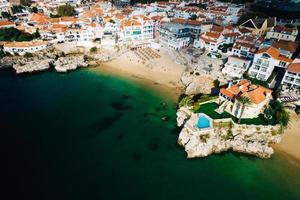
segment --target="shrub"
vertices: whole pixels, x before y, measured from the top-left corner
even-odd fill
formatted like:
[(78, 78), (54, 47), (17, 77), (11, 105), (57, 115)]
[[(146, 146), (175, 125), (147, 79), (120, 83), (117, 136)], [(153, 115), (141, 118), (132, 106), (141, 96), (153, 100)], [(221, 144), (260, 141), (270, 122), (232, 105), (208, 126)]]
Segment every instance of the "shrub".
[(220, 81), (217, 79), (216, 79), (213, 81), (214, 87), (219, 89), (220, 85)]
[(97, 53), (98, 49), (96, 47), (92, 47), (90, 50), (90, 53)]
[(24, 56), (25, 58), (29, 58), (33, 57), (33, 54), (28, 52), (26, 52)]

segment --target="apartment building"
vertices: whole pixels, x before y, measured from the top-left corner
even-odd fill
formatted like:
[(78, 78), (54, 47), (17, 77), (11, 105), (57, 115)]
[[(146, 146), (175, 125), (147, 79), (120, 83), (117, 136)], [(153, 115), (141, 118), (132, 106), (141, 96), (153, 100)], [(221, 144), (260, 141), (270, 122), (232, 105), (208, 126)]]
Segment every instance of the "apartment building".
[(190, 41), (190, 37), (191, 33), (190, 34), (190, 29), (183, 25), (182, 24), (174, 23), (170, 22), (172, 23), (164, 23), (160, 25), (159, 32), (160, 36), (159, 40), (162, 45), (168, 48), (178, 50), (188, 46)]
[(299, 95), (300, 91), (300, 58), (297, 58), (290, 64), (289, 65), (286, 72), (282, 82), (283, 88), (285, 90), (291, 90), (297, 92)]
[(267, 32), (266, 39), (284, 40), (289, 41), (295, 41), (298, 34), (298, 30), (297, 28), (293, 28), (281, 26), (274, 26)]
[(47, 48), (48, 44), (48, 42), (46, 41), (31, 41), (29, 42), (6, 42), (3, 46), (3, 50), (11, 54), (16, 54), (23, 55), (27, 53), (33, 53)]
[(249, 73), (250, 77), (256, 78), (260, 80), (266, 81), (271, 75), (276, 66), (277, 67), (278, 67), (286, 69), (290, 63), (294, 60), (288, 58), (280, 53), (276, 48), (272, 47), (267, 47), (269, 48), (263, 48), (257, 51), (254, 57), (253, 63), (251, 67), (249, 69)]

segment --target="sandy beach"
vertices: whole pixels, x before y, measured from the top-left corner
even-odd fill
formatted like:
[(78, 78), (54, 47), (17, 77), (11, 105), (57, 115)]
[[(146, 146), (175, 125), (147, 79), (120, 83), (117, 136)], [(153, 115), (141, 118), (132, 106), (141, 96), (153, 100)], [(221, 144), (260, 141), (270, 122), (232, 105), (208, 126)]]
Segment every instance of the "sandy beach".
[(300, 117), (295, 114), (297, 113), (293, 112), (289, 112), (291, 113), (291, 121), (288, 128), (285, 131), (284, 137), (280, 143), (275, 145), (274, 146), (275, 151), (277, 151), (286, 155), (291, 158), (290, 161), (295, 163), (300, 164)]
[(143, 85), (149, 87), (159, 90), (162, 94), (172, 98), (172, 99), (177, 100), (178, 96), (182, 93), (184, 87), (183, 86), (180, 80), (181, 74), (185, 71), (185, 66), (175, 63), (169, 55), (166, 50), (162, 50), (158, 52), (156, 50), (152, 50), (158, 53), (159, 57), (147, 60), (143, 60), (133, 51), (129, 51), (123, 54), (119, 57), (111, 61), (102, 63), (99, 67), (91, 68), (91, 70), (104, 74), (113, 74), (119, 76), (125, 77), (138, 82)]

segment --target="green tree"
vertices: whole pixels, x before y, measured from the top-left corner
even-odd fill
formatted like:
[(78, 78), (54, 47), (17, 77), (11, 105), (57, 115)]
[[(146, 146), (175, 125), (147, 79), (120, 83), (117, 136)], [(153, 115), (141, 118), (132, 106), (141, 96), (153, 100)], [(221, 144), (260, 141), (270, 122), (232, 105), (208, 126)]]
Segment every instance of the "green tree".
[(96, 47), (92, 47), (90, 50), (90, 53), (97, 53), (98, 49)]
[(11, 18), (11, 16), (9, 12), (1, 12), (1, 16), (4, 18)]
[(220, 85), (220, 81), (217, 79), (216, 78), (213, 82), (215, 88), (219, 89)]
[(21, 31), (12, 27), (8, 28), (6, 28), (0, 29), (0, 41), (29, 41), (34, 39), (37, 37), (34, 34), (32, 35), (28, 33), (21, 32)]
[(29, 6), (27, 7), (31, 6), (32, 2), (31, 0), (20, 0), (20, 4), (24, 6)]
[(38, 11), (37, 7), (33, 7), (32, 10), (33, 13), (38, 13)]
[(246, 105), (250, 105), (251, 103), (251, 101), (249, 97), (240, 97), (236, 100), (240, 103), (241, 107), (241, 112), (239, 117), (238, 122), (240, 125), (242, 114), (243, 116), (244, 111), (246, 107)]
[(197, 15), (196, 14), (192, 14), (190, 18), (190, 20), (196, 20), (197, 19)]
[(180, 107), (185, 106), (192, 106), (193, 102), (192, 98), (188, 96), (184, 96), (186, 97), (183, 97), (179, 103), (179, 105)]
[(57, 11), (58, 15), (63, 17), (64, 16), (73, 16), (75, 13), (75, 8), (73, 6), (69, 5), (61, 5), (63, 6), (59, 6), (57, 9)]
[(278, 112), (276, 113), (277, 117), (277, 119), (282, 127), (286, 128), (288, 125), (290, 121), (290, 114), (284, 109), (283, 108), (282, 112)]

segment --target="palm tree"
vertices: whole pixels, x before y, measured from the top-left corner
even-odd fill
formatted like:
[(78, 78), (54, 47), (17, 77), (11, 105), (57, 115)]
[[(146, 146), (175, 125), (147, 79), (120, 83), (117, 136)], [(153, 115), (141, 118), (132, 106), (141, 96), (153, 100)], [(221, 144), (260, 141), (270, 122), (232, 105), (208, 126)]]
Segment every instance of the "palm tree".
[(242, 96), (238, 98), (237, 101), (242, 105), (241, 108), (241, 112), (238, 120), (238, 124), (240, 124), (242, 115), (243, 115), (246, 105), (250, 105), (251, 103), (251, 101), (249, 97), (246, 97)]

